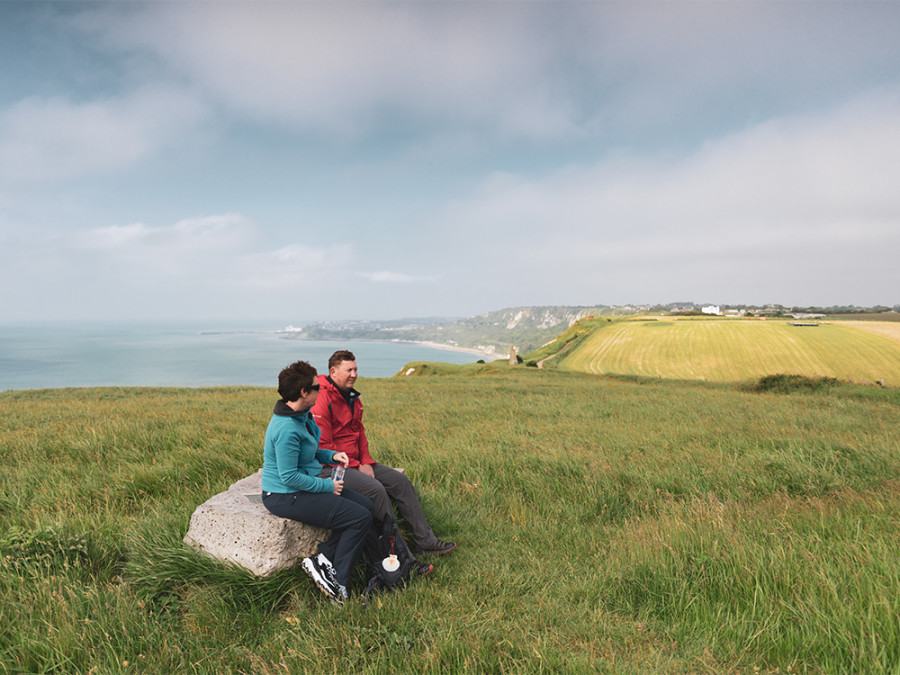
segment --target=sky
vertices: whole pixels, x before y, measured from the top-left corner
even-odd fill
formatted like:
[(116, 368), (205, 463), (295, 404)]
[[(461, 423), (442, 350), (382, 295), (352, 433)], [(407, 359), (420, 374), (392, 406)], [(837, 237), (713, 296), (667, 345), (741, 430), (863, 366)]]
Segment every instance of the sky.
[(682, 302), (800, 306), (900, 304), (900, 2), (377, 2), (204, 1), (56, 2), (0, 0), (0, 317), (0, 321), (160, 319), (270, 319), (293, 324), (325, 320), (472, 316), (488, 311), (528, 305), (613, 305)]

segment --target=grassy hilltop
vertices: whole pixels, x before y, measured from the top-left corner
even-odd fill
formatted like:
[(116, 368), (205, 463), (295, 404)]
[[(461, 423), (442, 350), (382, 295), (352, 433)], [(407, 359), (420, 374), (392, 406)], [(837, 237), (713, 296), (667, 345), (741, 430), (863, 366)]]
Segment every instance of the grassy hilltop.
[(722, 318), (637, 316), (628, 318), (596, 317), (582, 319), (553, 341), (524, 357), (546, 368), (601, 374), (618, 374), (671, 379), (731, 382), (755, 380), (768, 375), (787, 373), (813, 377), (827, 377), (859, 383), (883, 383), (887, 386), (900, 386), (900, 323), (867, 321), (829, 322)]
[(377, 459), (405, 467), (422, 493), (426, 511), (440, 534), (461, 544), (428, 578), (364, 607), (355, 599), (341, 609), (329, 605), (301, 571), (288, 571), (263, 580), (198, 555), (180, 543), (195, 506), (260, 467), (263, 432), (276, 395), (269, 389), (100, 389), (0, 392), (0, 430), (5, 461), (0, 486), (0, 672), (384, 673), (495, 672), (672, 673), (894, 673), (900, 660), (900, 456), (896, 432), (900, 390), (841, 384), (784, 394), (754, 393), (744, 386), (605, 377), (491, 364), (446, 369), (439, 364), (411, 364), (417, 374), (436, 371), (444, 376), (363, 380), (369, 435)]

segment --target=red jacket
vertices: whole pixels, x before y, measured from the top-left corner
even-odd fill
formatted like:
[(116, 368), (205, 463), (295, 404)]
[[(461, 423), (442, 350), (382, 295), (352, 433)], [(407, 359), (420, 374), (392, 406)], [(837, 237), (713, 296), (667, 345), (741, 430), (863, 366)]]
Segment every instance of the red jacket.
[(375, 462), (369, 454), (368, 443), (362, 421), (363, 407), (357, 391), (351, 390), (354, 401), (352, 410), (338, 389), (323, 375), (318, 375), (318, 381), (320, 388), (316, 402), (310, 411), (322, 433), (318, 447), (348, 454), (350, 467), (357, 467), (361, 464), (374, 464)]

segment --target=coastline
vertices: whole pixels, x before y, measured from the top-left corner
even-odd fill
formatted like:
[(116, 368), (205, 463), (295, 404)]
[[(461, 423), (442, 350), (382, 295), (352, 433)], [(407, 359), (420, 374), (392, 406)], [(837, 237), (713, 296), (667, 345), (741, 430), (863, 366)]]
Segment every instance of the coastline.
[[(453, 346), (448, 344), (428, 341), (409, 340), (399, 339), (381, 339), (368, 337), (362, 338), (343, 338), (348, 342), (363, 342), (417, 345), (434, 349), (439, 350), (470, 354), (488, 360), (497, 360), (507, 358), (507, 354), (471, 348)], [(296, 331), (284, 336), (292, 340), (309, 340), (318, 341), (322, 338), (311, 338), (305, 337), (301, 331)], [(334, 338), (328, 338), (329, 341), (339, 341)], [(285, 331), (274, 331), (283, 334)]]
[(500, 354), (472, 348), (456, 347), (447, 344), (425, 341), (397, 340), (389, 340), (389, 342), (412, 344), (418, 345), (440, 350), (451, 351), (463, 353), (467, 353), (482, 357), (486, 360), (496, 360), (504, 358), (504, 355)]

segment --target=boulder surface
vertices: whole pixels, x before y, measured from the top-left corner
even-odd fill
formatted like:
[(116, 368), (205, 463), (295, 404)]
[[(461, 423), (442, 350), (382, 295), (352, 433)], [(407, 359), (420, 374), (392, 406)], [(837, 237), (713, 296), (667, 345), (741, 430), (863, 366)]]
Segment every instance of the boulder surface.
[(232, 484), (227, 491), (217, 494), (199, 506), (191, 517), (189, 529), (184, 539), (186, 544), (212, 557), (237, 564), (260, 576), (267, 576), (298, 564), (302, 559), (315, 553), (319, 544), (330, 536), (331, 531), (275, 516), (270, 513), (261, 502), (261, 470)]

